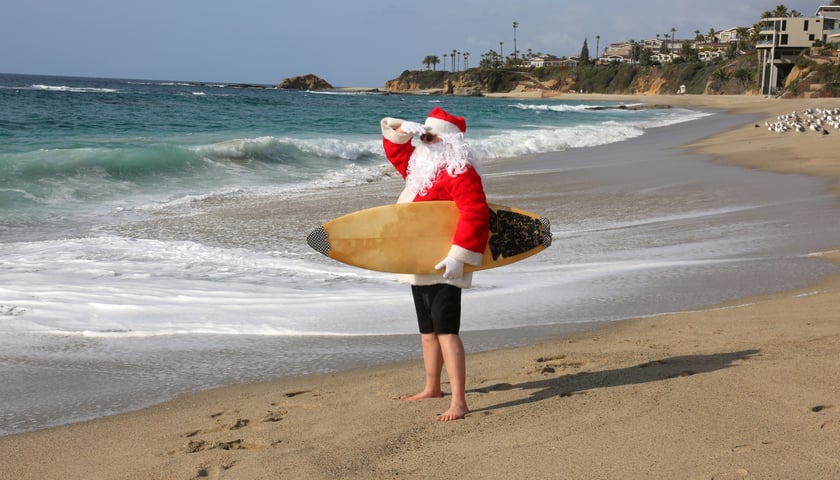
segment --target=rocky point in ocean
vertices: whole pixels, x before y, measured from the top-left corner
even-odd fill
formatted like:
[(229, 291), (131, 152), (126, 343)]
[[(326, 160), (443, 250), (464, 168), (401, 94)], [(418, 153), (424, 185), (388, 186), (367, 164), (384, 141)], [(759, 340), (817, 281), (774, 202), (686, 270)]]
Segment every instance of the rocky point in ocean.
[(307, 74), (307, 75), (292, 77), (282, 80), (278, 87), (280, 89), (309, 90), (331, 89), (334, 87), (324, 80), (312, 74)]

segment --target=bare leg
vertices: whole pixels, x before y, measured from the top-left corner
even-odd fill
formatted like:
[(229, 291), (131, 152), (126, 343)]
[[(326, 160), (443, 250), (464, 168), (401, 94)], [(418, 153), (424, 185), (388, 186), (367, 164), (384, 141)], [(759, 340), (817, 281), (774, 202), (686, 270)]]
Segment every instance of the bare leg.
[(440, 385), (441, 381), (441, 373), (444, 362), (444, 359), (438, 337), (435, 333), (429, 334), (421, 334), (421, 339), (425, 372), (425, 386), (422, 392), (412, 395), (405, 395), (401, 397), (402, 400), (411, 401), (429, 398), (439, 398), (443, 396)]
[(469, 411), (466, 400), (465, 393), (466, 372), (465, 359), (465, 353), (462, 341), (457, 334), (445, 334), (437, 336), (452, 391), (452, 396), (449, 409), (445, 412), (437, 417), (437, 421), (449, 421), (463, 419)]

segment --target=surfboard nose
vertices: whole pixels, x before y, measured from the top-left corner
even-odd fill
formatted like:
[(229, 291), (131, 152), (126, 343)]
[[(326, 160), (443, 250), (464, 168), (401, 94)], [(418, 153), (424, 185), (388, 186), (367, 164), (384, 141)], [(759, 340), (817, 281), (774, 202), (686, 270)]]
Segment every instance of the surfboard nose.
[(307, 237), (307, 242), (313, 249), (326, 256), (328, 256), (331, 247), (326, 230), (322, 226), (310, 232), (310, 233)]

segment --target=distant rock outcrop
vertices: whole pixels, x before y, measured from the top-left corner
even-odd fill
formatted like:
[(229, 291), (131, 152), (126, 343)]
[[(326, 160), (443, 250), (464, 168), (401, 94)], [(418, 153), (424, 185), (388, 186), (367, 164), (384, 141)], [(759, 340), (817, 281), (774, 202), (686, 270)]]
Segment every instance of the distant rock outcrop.
[(312, 74), (298, 76), (284, 79), (278, 86), (279, 89), (308, 90), (314, 90), (333, 89), (333, 86), (324, 80)]

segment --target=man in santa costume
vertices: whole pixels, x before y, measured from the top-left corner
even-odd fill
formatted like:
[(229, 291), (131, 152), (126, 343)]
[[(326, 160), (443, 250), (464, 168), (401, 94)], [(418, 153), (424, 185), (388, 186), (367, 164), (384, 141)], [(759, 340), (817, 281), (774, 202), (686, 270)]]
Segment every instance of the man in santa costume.
[[(465, 396), (465, 351), (459, 335), (461, 306), (461, 290), (471, 286), (472, 273), (464, 273), (464, 264), (480, 265), (489, 235), (489, 211), (481, 179), (473, 163), (473, 154), (464, 140), (466, 125), (464, 118), (452, 115), (437, 106), (422, 124), (388, 117), (380, 120), (386, 157), (405, 179), (406, 185), (397, 203), (447, 200), (454, 201), (460, 213), (449, 254), (434, 267), (442, 273), (438, 275), (398, 275), (398, 281), (411, 284), (420, 332), (426, 377), (424, 390), (416, 394), (404, 396), (403, 400), (416, 400), (442, 397), (441, 374), (445, 365), (452, 391), (449, 409), (437, 417), (440, 422), (461, 419), (469, 412)], [(411, 142), (415, 135), (419, 137), (419, 142)]]

